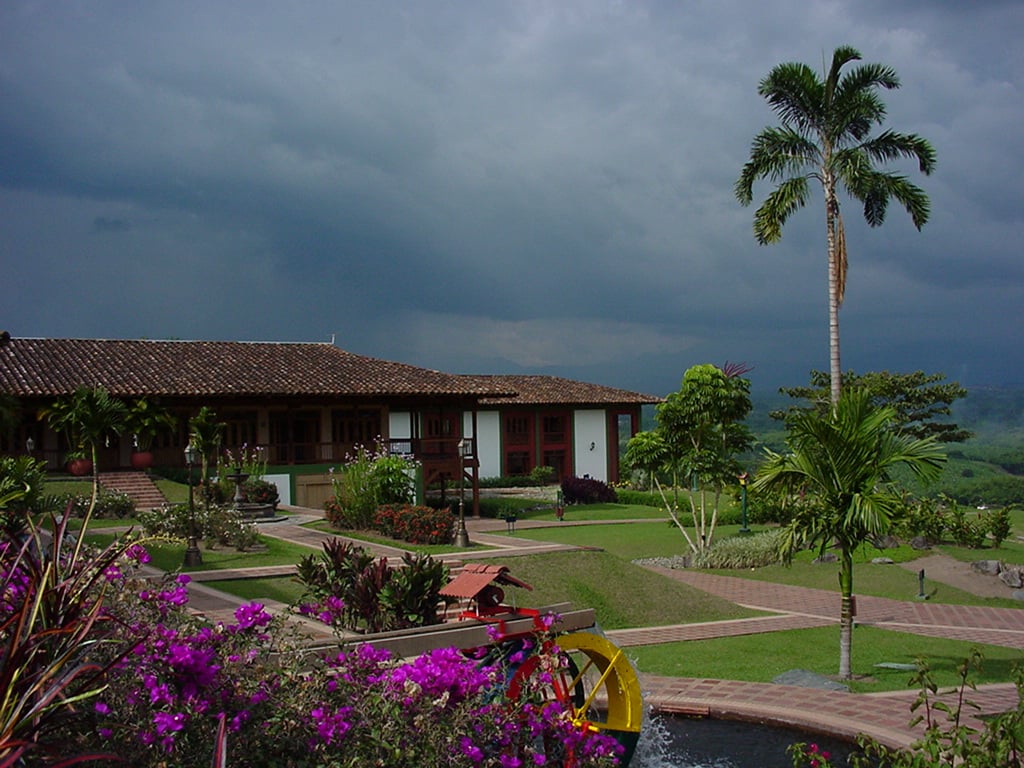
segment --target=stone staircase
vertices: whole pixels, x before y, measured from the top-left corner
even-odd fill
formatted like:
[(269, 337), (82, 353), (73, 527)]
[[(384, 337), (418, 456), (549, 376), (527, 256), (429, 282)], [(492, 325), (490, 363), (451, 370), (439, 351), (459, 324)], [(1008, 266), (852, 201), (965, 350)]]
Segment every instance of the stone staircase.
[(166, 504), (167, 500), (154, 483), (149, 475), (141, 471), (126, 471), (122, 472), (110, 472), (100, 473), (99, 478), (100, 485), (108, 491), (123, 493), (129, 496), (134, 502), (136, 508), (146, 510)]

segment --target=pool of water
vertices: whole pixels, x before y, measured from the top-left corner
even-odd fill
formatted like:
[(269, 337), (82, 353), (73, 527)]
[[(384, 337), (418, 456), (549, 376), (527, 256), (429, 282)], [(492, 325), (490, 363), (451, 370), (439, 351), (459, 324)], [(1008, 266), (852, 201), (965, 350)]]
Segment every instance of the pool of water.
[(792, 759), (787, 756), (786, 747), (796, 742), (814, 743), (833, 754), (835, 765), (843, 765), (853, 746), (840, 740), (812, 735), (792, 729), (737, 721), (665, 716), (652, 716), (645, 724), (638, 749), (630, 768), (792, 768)]

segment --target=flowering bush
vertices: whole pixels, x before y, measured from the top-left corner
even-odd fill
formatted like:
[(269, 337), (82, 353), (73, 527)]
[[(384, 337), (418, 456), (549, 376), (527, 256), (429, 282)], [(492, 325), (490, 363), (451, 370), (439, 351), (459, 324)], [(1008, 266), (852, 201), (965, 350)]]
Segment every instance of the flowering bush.
[(197, 537), (203, 539), (206, 547), (231, 546), (242, 552), (260, 542), (260, 537), (257, 526), (244, 518), (239, 511), (227, 506), (211, 505), (193, 506), (191, 511), (186, 503), (170, 505), (139, 513), (138, 518), (145, 533), (150, 536), (163, 536), (183, 540), (188, 539), (191, 523), (195, 524)]
[(272, 504), (276, 505), (279, 501), (279, 493), (276, 484), (260, 478), (248, 478), (242, 485), (242, 497), (245, 502), (256, 504)]
[[(134, 500), (125, 493), (100, 490), (96, 498), (95, 506), (91, 516), (102, 519), (118, 519), (134, 516), (136, 508)], [(92, 499), (91, 494), (79, 494), (65, 493), (46, 497), (47, 512), (56, 512), (67, 509), (73, 516), (84, 517), (88, 512)]]
[(444, 765), (464, 768), (550, 764), (552, 757), (571, 748), (579, 766), (613, 766), (618, 747), (610, 738), (581, 730), (534, 689), (514, 700), (494, 695), (509, 675), (500, 664), (484, 665), (456, 649), (434, 650), (406, 663), (364, 645), (315, 657), (300, 648), (281, 618), (272, 618), (258, 602), (239, 607), (232, 622), (211, 624), (187, 610), (187, 576), (169, 576), (158, 584), (139, 579), (132, 569), (149, 558), (143, 547), (129, 540), (95, 553), (69, 537), (62, 522), (52, 562), (38, 557), (29, 542), (4, 541), (0, 551), (0, 641), (5, 652), (0, 657), (0, 723), (0, 765), (71, 764), (100, 760), (146, 768), (183, 768), (209, 764), (283, 767), (384, 765), (396, 768)]
[(332, 472), (335, 499), (333, 504), (325, 506), (328, 520), (337, 527), (348, 529), (370, 529), (377, 506), (388, 504), (405, 504), (413, 501), (413, 481), (418, 463), (410, 457), (391, 454), (384, 443), (379, 440), (373, 451), (363, 446), (356, 446), (354, 454), (346, 456), (346, 462), (338, 472)]
[(372, 528), (388, 537), (416, 544), (450, 544), (454, 534), (455, 518), (450, 509), (435, 509), (428, 506), (417, 506), (409, 505), (397, 506), (387, 505), (378, 508), (373, 518)]
[(218, 458), (217, 471), (218, 478), (223, 478), (229, 474), (233, 474), (238, 469), (251, 478), (260, 479), (266, 474), (268, 461), (265, 447), (255, 446), (250, 450), (246, 442), (235, 454), (229, 449), (225, 449)]

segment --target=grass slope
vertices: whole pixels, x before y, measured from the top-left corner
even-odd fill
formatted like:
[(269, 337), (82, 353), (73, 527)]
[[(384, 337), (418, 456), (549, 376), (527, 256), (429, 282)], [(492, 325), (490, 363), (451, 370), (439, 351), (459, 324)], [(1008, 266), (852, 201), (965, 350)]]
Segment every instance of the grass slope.
[(532, 592), (512, 587), (506, 588), (506, 602), (513, 600), (520, 606), (530, 607), (569, 602), (576, 608), (595, 608), (601, 627), (608, 629), (662, 625), (741, 618), (759, 614), (648, 571), (605, 552), (585, 551), (581, 552), (562, 552), (487, 561), (508, 566), (513, 576), (526, 582), (534, 588)]

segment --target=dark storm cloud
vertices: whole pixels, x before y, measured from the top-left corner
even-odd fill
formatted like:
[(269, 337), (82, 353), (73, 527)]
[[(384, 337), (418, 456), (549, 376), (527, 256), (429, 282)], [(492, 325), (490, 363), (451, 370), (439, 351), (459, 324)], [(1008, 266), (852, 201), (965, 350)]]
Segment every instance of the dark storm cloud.
[(809, 369), (826, 367), (824, 235), (819, 202), (792, 218), (779, 245), (758, 248), (751, 234), (752, 210), (737, 205), (731, 191), (754, 134), (774, 118), (756, 92), (758, 81), (779, 61), (801, 60), (817, 68), (837, 44), (849, 43), (899, 71), (904, 88), (886, 95), (892, 128), (928, 136), (938, 151), (938, 170), (930, 179), (905, 169), (932, 196), (933, 218), (920, 234), (896, 206), (882, 229), (870, 230), (847, 202), (851, 272), (843, 326), (845, 363), (859, 370), (930, 368), (982, 384), (1024, 378), (1013, 312), (1022, 302), (1020, 155), (1013, 142), (1024, 119), (1019, 4), (760, 2), (716, 3), (312, 3), (286, 10), (273, 3), (103, 3), (59, 7), (12, 1), (0, 8), (0, 255), (8, 278), (3, 326), (23, 335), (328, 340), (355, 351), (458, 372), (534, 371), (559, 373), (661, 393), (677, 386), (683, 369), (697, 362), (743, 360), (755, 365), (754, 384), (801, 383)]

